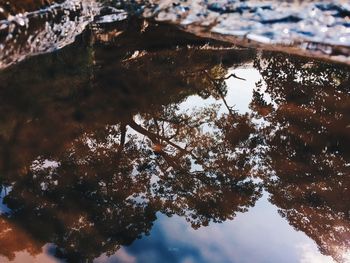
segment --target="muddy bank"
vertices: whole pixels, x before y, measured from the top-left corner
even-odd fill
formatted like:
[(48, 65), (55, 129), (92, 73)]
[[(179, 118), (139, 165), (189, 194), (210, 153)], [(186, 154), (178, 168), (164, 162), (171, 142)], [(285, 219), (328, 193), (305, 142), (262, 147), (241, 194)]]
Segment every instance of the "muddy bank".
[(0, 3), (0, 14), (3, 18), (0, 22), (0, 67), (3, 68), (32, 55), (53, 51), (73, 42), (76, 36), (82, 33), (87, 27), (97, 29), (118, 21), (127, 20), (131, 17), (147, 18), (151, 21), (170, 23), (195, 35), (215, 39), (237, 45), (272, 50), (277, 50), (312, 57), (316, 57), (349, 64), (350, 44), (350, 5), (344, 1), (284, 1), (280, 2), (272, 1), (181, 1), (177, 2), (169, 1), (124, 1), (90, 0), (86, 1), (72, 0), (66, 1), (13, 1)]
[(54, 2), (50, 1), (19, 1), (14, 5), (4, 4), (0, 5), (0, 10), (6, 10), (2, 13), (7, 17), (0, 21), (0, 68), (4, 68), (14, 63), (22, 60), (28, 57), (42, 53), (52, 52), (65, 46), (75, 41), (76, 36), (82, 33), (93, 20), (98, 11), (96, 2), (91, 0), (83, 1), (70, 0), (68, 1), (58, 1)]
[(314, 56), (344, 63), (349, 63), (350, 45), (350, 4), (344, 1), (230, 1), (179, 1), (175, 3), (171, 1), (151, 1), (143, 6), (143, 14), (159, 21), (164, 21), (176, 24), (198, 35), (210, 36), (236, 44), (247, 46), (252, 46), (272, 50), (276, 50), (307, 56)]

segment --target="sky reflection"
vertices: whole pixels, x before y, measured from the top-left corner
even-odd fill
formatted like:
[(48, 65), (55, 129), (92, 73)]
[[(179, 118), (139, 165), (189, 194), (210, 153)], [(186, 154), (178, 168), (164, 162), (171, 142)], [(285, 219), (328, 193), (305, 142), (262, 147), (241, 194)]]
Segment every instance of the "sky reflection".
[[(334, 263), (331, 257), (320, 254), (315, 243), (303, 233), (295, 230), (279, 215), (275, 206), (268, 202), (267, 198), (268, 194), (267, 193), (246, 213), (238, 215), (234, 220), (219, 224), (214, 224), (195, 230), (191, 228), (183, 218), (176, 216), (170, 218), (158, 213), (158, 218), (149, 236), (144, 237), (140, 240), (135, 241), (132, 246), (126, 247), (119, 251), (106, 262), (146, 262), (150, 261), (155, 262), (233, 262), (247, 263), (251, 262), (264, 263), (275, 262), (298, 263)], [(95, 262), (102, 262), (97, 259)]]
[(220, 48), (221, 43), (195, 37), (168, 25), (149, 25), (145, 30), (142, 21), (133, 21), (135, 30), (120, 31), (126, 24), (114, 25), (96, 32), (88, 32), (73, 44), (55, 53), (38, 56), (0, 72), (0, 106), (3, 113), (0, 117), (0, 176), (2, 189), (12, 189), (2, 196), (3, 205), (0, 220), (0, 254), (7, 260), (37, 261), (58, 259), (68, 262), (306, 262), (346, 262), (350, 239), (349, 200), (349, 144), (350, 72), (347, 67), (277, 53), (259, 52), (250, 49)]

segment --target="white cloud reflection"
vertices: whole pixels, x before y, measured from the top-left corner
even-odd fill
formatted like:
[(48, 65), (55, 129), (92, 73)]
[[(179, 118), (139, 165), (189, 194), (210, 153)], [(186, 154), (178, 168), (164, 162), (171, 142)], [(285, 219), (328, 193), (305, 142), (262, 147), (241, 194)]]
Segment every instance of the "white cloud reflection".
[(315, 253), (314, 248), (308, 244), (303, 244), (305, 245), (301, 245), (298, 247), (300, 250), (301, 256), (300, 263), (337, 263), (329, 256), (324, 256), (319, 253)]
[(141, 262), (178, 262), (185, 263), (200, 262), (267, 263), (277, 262), (290, 263), (336, 263), (329, 257), (321, 254), (313, 240), (300, 231), (296, 231), (279, 215), (275, 206), (268, 202), (267, 193), (247, 213), (239, 214), (234, 220), (218, 224), (212, 223), (195, 231), (185, 219), (178, 216), (168, 217), (159, 213), (159, 218), (155, 223), (150, 235), (134, 242), (131, 247), (126, 247), (110, 258), (104, 257), (94, 263)]
[(240, 214), (233, 220), (220, 224), (212, 224), (207, 227), (203, 227), (197, 230), (192, 229), (188, 223), (180, 217), (176, 217), (160, 220), (159, 225), (166, 239), (164, 241), (170, 246), (191, 247), (197, 250), (200, 255), (198, 262), (202, 261), (207, 262), (231, 262), (248, 263), (252, 262), (259, 263), (276, 262), (293, 263), (297, 262), (304, 263), (332, 263), (333, 261), (328, 257), (324, 256), (319, 252), (315, 243), (303, 233), (295, 231), (278, 213), (276, 207), (269, 203), (266, 193), (248, 213)]

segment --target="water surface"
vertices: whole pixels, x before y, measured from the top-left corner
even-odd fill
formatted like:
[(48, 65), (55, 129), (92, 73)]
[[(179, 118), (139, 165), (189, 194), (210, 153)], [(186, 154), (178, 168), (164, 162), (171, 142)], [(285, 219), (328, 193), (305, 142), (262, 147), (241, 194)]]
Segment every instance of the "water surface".
[(131, 19), (88, 29), (71, 44), (54, 52), (29, 58), (0, 72), (0, 168), (1, 180), (0, 253), (2, 262), (267, 262), (349, 262), (350, 240), (349, 179), (350, 171), (350, 90), (350, 67), (274, 52), (267, 52), (235, 47), (220, 41), (197, 37), (170, 25), (135, 19)]

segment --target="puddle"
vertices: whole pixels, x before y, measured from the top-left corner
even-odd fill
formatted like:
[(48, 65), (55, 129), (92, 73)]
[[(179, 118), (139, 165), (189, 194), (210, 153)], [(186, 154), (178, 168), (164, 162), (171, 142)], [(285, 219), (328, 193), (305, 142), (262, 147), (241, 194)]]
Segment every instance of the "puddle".
[(0, 72), (0, 172), (3, 189), (10, 186), (11, 190), (2, 196), (2, 206), (8, 210), (0, 215), (0, 248), (1, 262), (146, 262), (349, 262), (350, 240), (349, 176), (350, 172), (349, 132), (350, 86), (350, 67), (281, 53), (234, 47), (218, 40), (198, 37), (171, 25), (135, 19), (129, 19), (86, 30), (71, 43), (53, 52), (31, 57)]

